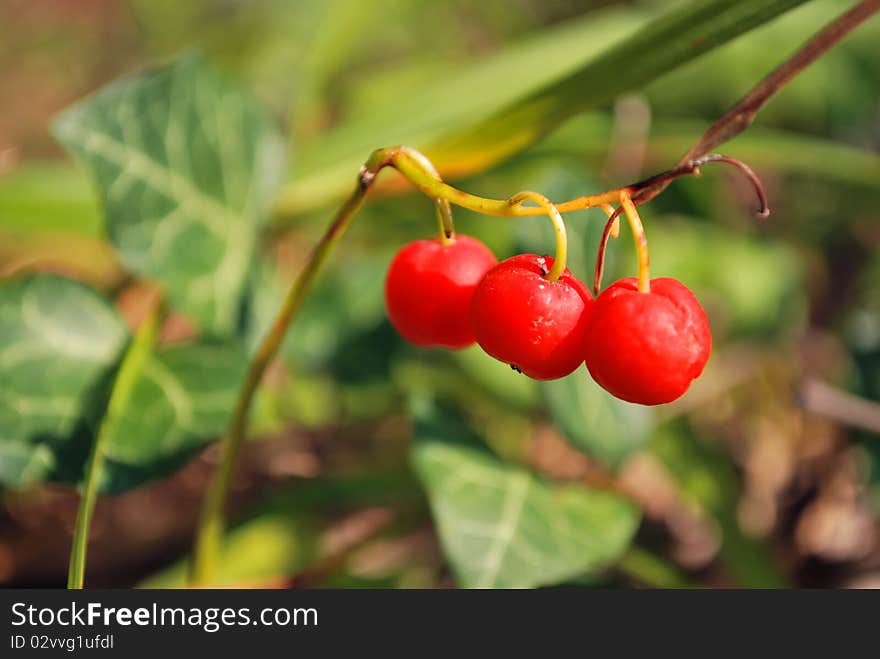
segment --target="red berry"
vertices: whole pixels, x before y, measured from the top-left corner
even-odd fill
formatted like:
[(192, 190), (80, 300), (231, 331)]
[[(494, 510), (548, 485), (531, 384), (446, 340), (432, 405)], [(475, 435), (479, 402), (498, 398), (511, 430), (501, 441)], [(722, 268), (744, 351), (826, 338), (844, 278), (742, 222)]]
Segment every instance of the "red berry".
[(386, 308), (391, 322), (401, 335), (414, 344), (425, 347), (437, 346), (455, 349), (465, 347), (475, 342), (468, 318), (469, 305), (475, 288), (483, 276), (498, 260), (480, 240), (457, 233), (453, 242), (445, 245), (438, 240), (418, 240), (403, 247), (395, 256), (388, 270), (385, 287)]
[(592, 311), (586, 338), (586, 364), (595, 381), (618, 398), (643, 405), (655, 405), (673, 401), (682, 395), (702, 372), (711, 352), (711, 334), (707, 318), (698, 300), (689, 289), (675, 279), (661, 278), (651, 280), (649, 293), (638, 293), (636, 278), (627, 278), (614, 283), (598, 296)]
[(574, 371), (583, 360), (583, 345), (588, 313), (593, 302), (592, 297), (586, 286), (566, 269), (557, 281), (551, 282), (544, 277), (554, 263), (554, 258), (525, 254), (507, 259), (490, 270), (477, 287), (471, 305), (471, 321), (477, 341), (488, 354), (533, 378), (543, 380), (560, 378)]

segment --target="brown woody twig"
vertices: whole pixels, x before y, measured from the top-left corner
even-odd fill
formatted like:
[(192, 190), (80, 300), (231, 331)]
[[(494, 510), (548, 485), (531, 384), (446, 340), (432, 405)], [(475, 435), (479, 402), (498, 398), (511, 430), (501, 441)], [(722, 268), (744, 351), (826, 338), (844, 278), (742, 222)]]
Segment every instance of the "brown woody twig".
[[(713, 150), (745, 130), (754, 120), (758, 111), (768, 99), (814, 61), (838, 43), (856, 27), (880, 10), (880, 0), (862, 0), (822, 29), (801, 47), (795, 54), (772, 71), (736, 103), (705, 132), (681, 159), (676, 167), (667, 174), (692, 167), (693, 163), (706, 156)], [(633, 186), (633, 201), (638, 204), (645, 203), (660, 194), (676, 176), (666, 176), (662, 174)]]

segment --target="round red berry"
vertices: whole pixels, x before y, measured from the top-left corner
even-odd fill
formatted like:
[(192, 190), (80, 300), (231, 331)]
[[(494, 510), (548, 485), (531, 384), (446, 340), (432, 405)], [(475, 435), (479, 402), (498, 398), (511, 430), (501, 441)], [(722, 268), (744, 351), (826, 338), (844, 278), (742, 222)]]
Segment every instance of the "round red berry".
[(508, 258), (490, 270), (479, 284), (471, 302), (471, 321), (477, 342), (490, 355), (532, 378), (543, 380), (560, 378), (574, 371), (583, 360), (583, 344), (592, 297), (586, 286), (566, 269), (557, 281), (551, 282), (544, 277), (555, 262), (553, 258), (529, 254)]
[(438, 240), (420, 240), (407, 244), (395, 256), (388, 270), (385, 286), (385, 299), (387, 312), (392, 324), (403, 337), (414, 344), (425, 347), (463, 348), (473, 343), (474, 338), (468, 317), (469, 305), (475, 288), (484, 275), (498, 261), (491, 251), (478, 239), (458, 234), (449, 244), (443, 244)]
[(650, 292), (639, 293), (636, 278), (627, 278), (614, 283), (599, 295), (593, 307), (586, 336), (586, 364), (595, 381), (618, 398), (643, 405), (653, 405), (671, 402), (681, 396), (702, 372), (711, 352), (711, 334), (707, 318), (698, 300), (689, 289), (673, 278), (658, 278), (650, 281)]

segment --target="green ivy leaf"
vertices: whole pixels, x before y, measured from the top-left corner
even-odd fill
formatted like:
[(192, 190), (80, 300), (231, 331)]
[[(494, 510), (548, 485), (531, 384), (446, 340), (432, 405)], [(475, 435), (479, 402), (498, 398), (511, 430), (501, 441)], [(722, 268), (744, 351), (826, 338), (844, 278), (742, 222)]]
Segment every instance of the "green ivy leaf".
[[(111, 304), (97, 293), (81, 283), (53, 275), (34, 275), (8, 280), (0, 289), (0, 484), (15, 487), (41, 481), (76, 483), (82, 479), (85, 461), (107, 407), (110, 386), (130, 335)], [(243, 378), (248, 358), (241, 342), (200, 339), (153, 350), (138, 374), (126, 407), (121, 410), (104, 445), (105, 457), (101, 489), (106, 492), (124, 492), (175, 470), (223, 431), (234, 408), (237, 387)]]
[(159, 349), (147, 359), (126, 406), (115, 420), (104, 448), (105, 460), (101, 489), (106, 492), (119, 492), (128, 490), (172, 472), (187, 462), (193, 454), (218, 437), (226, 427), (235, 407), (237, 390), (245, 375), (247, 356), (244, 347), (237, 341), (213, 341), (199, 340)]
[(172, 303), (193, 316), (206, 330), (226, 336), (236, 330), (246, 280), (260, 227), (264, 224), (266, 207), (280, 178), (284, 147), (280, 136), (257, 103), (208, 69), (198, 57), (187, 56), (164, 68), (118, 80), (58, 115), (52, 130), (62, 144), (87, 164), (97, 183), (106, 213), (106, 229), (125, 265), (135, 273), (160, 280), (167, 287)]
[[(344, 266), (330, 264), (304, 302), (294, 328), (286, 335), (281, 354), (297, 369), (313, 369), (327, 364), (345, 342), (377, 327), (385, 318), (383, 290), (386, 271), (394, 252), (386, 248), (369, 253), (345, 255)], [(280, 274), (274, 264), (262, 259), (255, 268), (253, 291), (249, 309), (251, 316), (248, 325), (248, 342), (253, 350), (270, 326), (283, 299), (290, 282)]]
[(574, 447), (589, 455), (616, 466), (631, 453), (645, 446), (650, 438), (653, 427), (653, 413), (649, 408), (621, 401), (605, 391), (594, 382), (583, 369), (565, 378), (541, 383), (541, 388), (546, 404), (554, 422)]
[[(0, 286), (0, 466), (0, 482), (12, 486), (21, 486), (34, 481), (51, 480), (79, 473), (88, 449), (88, 419), (95, 402), (104, 396), (107, 375), (114, 369), (129, 338), (127, 330), (109, 302), (83, 284), (54, 275), (38, 275), (11, 279)], [(71, 462), (79, 468), (70, 470)]]
[(509, 365), (491, 357), (477, 345), (461, 350), (455, 351), (450, 355), (467, 378), (497, 399), (522, 411), (534, 409), (539, 400), (537, 383), (532, 379), (512, 371)]
[(558, 583), (614, 562), (627, 548), (638, 524), (639, 514), (629, 502), (615, 495), (591, 490), (578, 485), (553, 484), (516, 465), (504, 462), (489, 452), (469, 430), (447, 410), (441, 412), (428, 405), (419, 405), (415, 411), (416, 441), (412, 451), (414, 465), (426, 489), (445, 554), (462, 585), (466, 587), (522, 588)]

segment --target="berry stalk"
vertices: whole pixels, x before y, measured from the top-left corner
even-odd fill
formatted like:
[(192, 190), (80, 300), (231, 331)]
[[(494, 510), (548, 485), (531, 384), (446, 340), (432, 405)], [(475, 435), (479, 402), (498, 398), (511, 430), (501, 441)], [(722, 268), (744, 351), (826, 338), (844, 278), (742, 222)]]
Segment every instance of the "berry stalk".
[(455, 233), (450, 204), (447, 200), (441, 199), (435, 199), (435, 207), (438, 220), (439, 234), (439, 239), (442, 245), (449, 245), (455, 241)]
[(527, 201), (532, 201), (544, 209), (552, 221), (556, 238), (556, 252), (554, 262), (549, 272), (545, 275), (545, 279), (551, 282), (556, 282), (562, 275), (566, 268), (567, 254), (567, 236), (564, 221), (557, 207), (545, 196), (539, 193), (531, 191), (523, 191), (511, 197), (508, 202), (513, 206), (519, 206)]
[[(441, 227), (441, 240), (450, 240), (454, 234), (449, 206), (454, 204), (479, 213), (497, 216), (533, 216), (547, 213), (547, 209), (476, 196), (445, 184), (433, 166), (422, 154), (404, 145), (375, 151), (362, 168), (357, 188), (345, 203), (316, 247), (304, 269), (292, 286), (269, 332), (263, 339), (251, 365), (223, 444), (221, 461), (206, 497), (197, 534), (195, 557), (191, 579), (192, 584), (204, 584), (209, 577), (215, 561), (223, 526), (222, 510), (226, 499), (236, 458), (244, 438), (250, 404), (269, 363), (276, 353), (288, 328), (326, 257), (350, 225), (366, 194), (381, 169), (391, 165), (423, 193), (435, 200)], [(636, 206), (656, 197), (677, 177), (699, 173), (699, 165), (713, 160), (707, 153), (748, 127), (765, 101), (822, 54), (830, 49), (852, 30), (880, 10), (880, 0), (862, 0), (820, 31), (790, 58), (777, 67), (716, 122), (697, 142), (674, 169), (642, 182), (574, 199), (554, 206), (558, 214), (599, 206), (608, 212), (609, 204), (621, 203), (608, 221), (597, 266), (594, 284), (598, 292), (605, 246), (609, 236), (617, 234), (621, 209), (626, 212), (635, 236), (639, 257), (639, 291), (647, 292), (650, 286), (647, 244)], [(762, 200), (762, 214), (766, 214), (766, 205)], [(731, 163), (731, 158), (713, 157)], [(750, 175), (753, 185), (758, 177)], [(740, 167), (748, 176), (750, 170)]]
[(618, 238), (620, 225), (619, 216), (624, 210), (622, 205), (615, 209), (609, 205), (603, 205), (602, 207), (608, 218), (603, 230), (598, 249), (593, 284), (593, 292), (596, 297), (600, 294), (604, 267), (607, 244), (611, 237)]
[(638, 289), (640, 293), (650, 293), (650, 264), (647, 239), (641, 220), (635, 205), (627, 191), (622, 191), (620, 197), (621, 207), (623, 208), (629, 222), (636, 246), (638, 261)]

